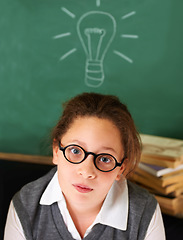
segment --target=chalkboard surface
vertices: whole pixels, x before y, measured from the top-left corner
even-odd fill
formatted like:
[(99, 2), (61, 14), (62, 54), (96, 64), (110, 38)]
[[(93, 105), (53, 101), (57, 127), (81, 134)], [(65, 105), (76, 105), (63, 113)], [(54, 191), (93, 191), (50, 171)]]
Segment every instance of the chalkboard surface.
[(138, 129), (142, 133), (183, 139), (183, 15), (183, 1), (178, 0), (65, 0), (1, 0), (0, 15), (0, 152), (11, 152), (29, 154), (47, 154), (47, 148), (50, 131), (57, 121), (62, 111), (61, 104), (78, 93), (92, 91), (101, 93), (117, 95), (121, 100), (127, 104), (133, 116)]

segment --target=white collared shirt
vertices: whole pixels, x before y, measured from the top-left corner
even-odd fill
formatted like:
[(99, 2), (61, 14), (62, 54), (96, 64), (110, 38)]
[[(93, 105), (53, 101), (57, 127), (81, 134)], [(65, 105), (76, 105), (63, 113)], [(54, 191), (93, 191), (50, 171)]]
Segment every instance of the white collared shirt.
[[(100, 211), (92, 225), (86, 230), (85, 237), (89, 233), (94, 225), (98, 223), (104, 224), (121, 230), (126, 230), (127, 226), (128, 208), (128, 189), (127, 185), (126, 180), (122, 182), (115, 181), (106, 197), (106, 198)], [(75, 240), (81, 240), (80, 234), (78, 232), (76, 228), (68, 211), (66, 204), (65, 199), (62, 193), (58, 180), (58, 176), (57, 172), (56, 172), (43, 194), (40, 201), (40, 205), (50, 205), (55, 202), (57, 202), (65, 223), (69, 231), (72, 235)], [(11, 201), (6, 226), (4, 240), (14, 240), (12, 239), (21, 240), (25, 240), (25, 238), (21, 224), (15, 209)], [(145, 240), (165, 240), (165, 236), (163, 222), (159, 206), (158, 204), (149, 226), (147, 232)], [(119, 214), (120, 209), (124, 210)]]

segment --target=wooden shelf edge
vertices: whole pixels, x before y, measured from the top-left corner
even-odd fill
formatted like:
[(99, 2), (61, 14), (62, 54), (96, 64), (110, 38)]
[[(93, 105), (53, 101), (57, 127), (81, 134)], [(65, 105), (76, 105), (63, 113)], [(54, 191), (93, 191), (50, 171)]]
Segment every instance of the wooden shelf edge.
[(34, 155), (19, 154), (15, 153), (4, 153), (0, 152), (0, 160), (14, 161), (28, 163), (40, 164), (49, 165), (53, 165), (52, 160), (52, 156), (48, 156)]

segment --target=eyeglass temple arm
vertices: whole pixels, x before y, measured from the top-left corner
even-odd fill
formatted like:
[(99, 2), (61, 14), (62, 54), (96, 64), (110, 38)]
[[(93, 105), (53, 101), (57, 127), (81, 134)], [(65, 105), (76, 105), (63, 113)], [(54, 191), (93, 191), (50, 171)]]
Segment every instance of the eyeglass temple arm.
[(61, 144), (59, 140), (59, 148), (62, 152), (64, 149), (65, 148), (61, 147)]
[(126, 158), (125, 156), (120, 163), (118, 162), (117, 161), (117, 166), (122, 166), (123, 163)]

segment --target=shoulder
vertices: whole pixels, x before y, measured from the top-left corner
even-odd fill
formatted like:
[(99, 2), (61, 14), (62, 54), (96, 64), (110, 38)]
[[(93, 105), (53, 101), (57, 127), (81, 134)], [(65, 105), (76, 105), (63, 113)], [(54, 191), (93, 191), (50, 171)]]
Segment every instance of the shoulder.
[(156, 208), (157, 202), (154, 196), (151, 194), (145, 189), (134, 183), (128, 180), (127, 182), (129, 194), (129, 197), (131, 201), (134, 199), (135, 199), (136, 204), (141, 203), (142, 205), (142, 202), (146, 203), (150, 203), (152, 204), (153, 202), (154, 208)]
[(137, 239), (144, 239), (147, 230), (155, 212), (157, 206), (157, 202), (153, 195), (151, 194), (145, 189), (133, 183), (128, 180), (127, 183), (128, 187), (129, 203), (129, 222), (128, 227), (132, 233), (137, 235), (140, 237)]
[(56, 171), (56, 167), (52, 168), (47, 174), (40, 178), (34, 181), (29, 183), (22, 187), (22, 189), (18, 192), (17, 192), (13, 198), (13, 202), (15, 206), (20, 202), (24, 205), (31, 205), (32, 202), (39, 201), (39, 200), (47, 186), (50, 181), (54, 175)]

